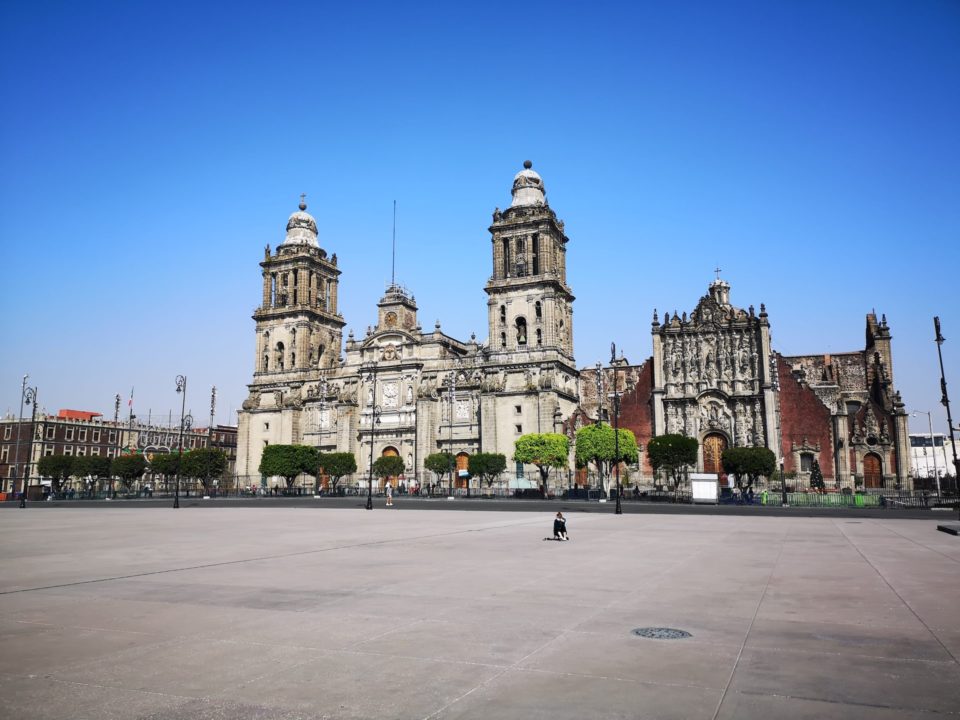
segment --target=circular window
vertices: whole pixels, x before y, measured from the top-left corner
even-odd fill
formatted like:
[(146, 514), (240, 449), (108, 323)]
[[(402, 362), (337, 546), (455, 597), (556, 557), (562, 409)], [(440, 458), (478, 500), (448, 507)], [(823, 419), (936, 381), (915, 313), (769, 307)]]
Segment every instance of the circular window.
[(868, 445), (873, 446), (877, 445), (877, 441), (878, 442), (876, 437), (871, 435), (867, 437), (866, 442)]

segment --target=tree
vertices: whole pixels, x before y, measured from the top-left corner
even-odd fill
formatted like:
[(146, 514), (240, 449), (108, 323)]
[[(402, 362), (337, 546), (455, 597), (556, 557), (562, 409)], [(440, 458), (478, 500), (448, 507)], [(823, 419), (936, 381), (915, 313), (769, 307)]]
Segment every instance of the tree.
[(203, 447), (191, 450), (183, 455), (183, 474), (200, 481), (204, 488), (205, 494), (208, 494), (213, 480), (222, 476), (227, 466), (227, 456), (221, 449)]
[(67, 480), (74, 474), (76, 465), (76, 460), (73, 456), (58, 455), (42, 456), (37, 463), (37, 470), (39, 475), (50, 477), (51, 481), (51, 490), (55, 497), (59, 497), (61, 493), (63, 483)]
[[(585, 467), (592, 462), (597, 466), (598, 470), (605, 474), (607, 479), (604, 489), (608, 489), (612, 469), (616, 463), (635, 463), (638, 459), (638, 450), (635, 437), (632, 431), (620, 428), (615, 436), (613, 427), (607, 424), (582, 426), (576, 433), (575, 460), (578, 467)], [(616, 453), (619, 444), (619, 455)]]
[(549, 473), (552, 468), (562, 468), (567, 466), (569, 454), (569, 441), (566, 435), (554, 433), (535, 433), (522, 436), (515, 441), (514, 459), (520, 463), (536, 465), (540, 474), (540, 488), (545, 498), (548, 493), (548, 481)]
[(454, 459), (452, 453), (441, 452), (431, 454), (426, 457), (424, 461), (424, 467), (429, 471), (435, 473), (438, 477), (438, 482), (442, 483), (443, 478), (446, 473), (450, 472), (454, 464)]
[(355, 456), (351, 453), (319, 453), (318, 464), (322, 474), (328, 474), (333, 490), (336, 490), (337, 484), (343, 476), (357, 472), (357, 462)]
[(696, 464), (699, 445), (698, 440), (679, 434), (667, 434), (651, 438), (647, 446), (648, 457), (655, 472), (663, 471), (673, 482), (674, 489), (681, 483), (684, 471), (688, 466)]
[(149, 461), (149, 468), (153, 473), (162, 475), (168, 483), (171, 478), (176, 477), (180, 464), (180, 456), (176, 453), (153, 453)]
[(506, 468), (506, 458), (503, 454), (493, 453), (475, 453), (468, 458), (468, 470), (471, 475), (478, 477), (481, 483), (485, 481), (489, 488), (496, 479)]
[(121, 455), (113, 459), (111, 465), (111, 474), (120, 478), (125, 490), (129, 492), (131, 486), (134, 480), (141, 478), (146, 469), (146, 461), (142, 454), (133, 454), (129, 455)]
[(402, 457), (396, 456), (383, 456), (374, 460), (373, 467), (373, 474), (382, 479), (390, 477), (395, 477), (403, 473), (405, 468), (405, 463)]
[(110, 457), (91, 455), (74, 458), (75, 466), (73, 475), (82, 478), (89, 483), (89, 488), (92, 493), (96, 494), (97, 482), (110, 477), (111, 461)]
[(760, 476), (770, 477), (776, 468), (776, 457), (772, 451), (764, 447), (733, 447), (724, 451), (721, 457), (724, 471), (735, 476), (737, 486), (742, 493), (752, 488)]
[(300, 461), (302, 464), (302, 472), (314, 478), (314, 494), (318, 494), (319, 480), (321, 474), (320, 463), (321, 454), (318, 448), (311, 446), (295, 446), (302, 448), (299, 452)]
[(317, 466), (315, 459), (315, 448), (301, 445), (281, 445), (269, 445), (264, 448), (259, 467), (259, 472), (266, 476), (278, 476), (284, 478), (287, 488), (292, 488), (294, 481), (299, 474), (306, 472), (315, 471)]
[(813, 462), (810, 481), (811, 487), (821, 492), (825, 491), (825, 485), (823, 475), (818, 460), (814, 458)]

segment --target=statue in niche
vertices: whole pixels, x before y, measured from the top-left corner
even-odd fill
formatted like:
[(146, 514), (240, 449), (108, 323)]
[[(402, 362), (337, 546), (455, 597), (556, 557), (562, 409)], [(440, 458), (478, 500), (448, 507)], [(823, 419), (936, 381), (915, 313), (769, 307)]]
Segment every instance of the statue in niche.
[(408, 385), (406, 391), (406, 404), (412, 404), (413, 400), (413, 389), (412, 385)]
[(368, 386), (367, 391), (367, 405), (369, 406), (373, 405), (374, 399), (373, 388)]

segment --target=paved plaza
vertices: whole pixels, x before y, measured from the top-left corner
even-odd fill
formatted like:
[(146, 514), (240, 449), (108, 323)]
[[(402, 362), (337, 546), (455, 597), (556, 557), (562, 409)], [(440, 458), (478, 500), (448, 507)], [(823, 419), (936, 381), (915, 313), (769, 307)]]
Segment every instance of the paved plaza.
[[(0, 585), (0, 718), (136, 719), (509, 718), (833, 719), (946, 718), (960, 714), (960, 538), (935, 531), (938, 519), (849, 518), (587, 513), (569, 512), (570, 543), (543, 541), (552, 531), (550, 513), (389, 510), (379, 506), (373, 511), (330, 507), (38, 508), (0, 510), (0, 538), (5, 555)], [(684, 639), (644, 639), (631, 631), (646, 627), (674, 628), (691, 633)]]

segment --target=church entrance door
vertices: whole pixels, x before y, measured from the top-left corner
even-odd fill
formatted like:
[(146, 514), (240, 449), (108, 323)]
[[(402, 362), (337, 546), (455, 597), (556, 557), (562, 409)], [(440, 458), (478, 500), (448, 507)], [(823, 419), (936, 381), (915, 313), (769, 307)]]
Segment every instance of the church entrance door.
[(468, 470), (469, 458), (469, 453), (462, 452), (457, 454), (456, 459), (456, 481), (455, 486), (458, 488), (467, 488), (468, 477), (461, 477), (461, 471), (465, 472)]
[(715, 473), (719, 474), (723, 472), (721, 457), (722, 453), (727, 447), (727, 441), (724, 436), (717, 434), (711, 434), (706, 436), (703, 443), (703, 467), (705, 473)]
[[(382, 453), (382, 457), (399, 457), (399, 453), (397, 449), (391, 446), (384, 449)], [(384, 486), (380, 489), (385, 489), (386, 484), (390, 484), (392, 486), (396, 487), (396, 478), (392, 476), (389, 476), (383, 479)]]
[(868, 453), (864, 458), (863, 464), (864, 480), (864, 488), (874, 488), (878, 489), (883, 487), (882, 468), (882, 463), (880, 457), (872, 453)]

